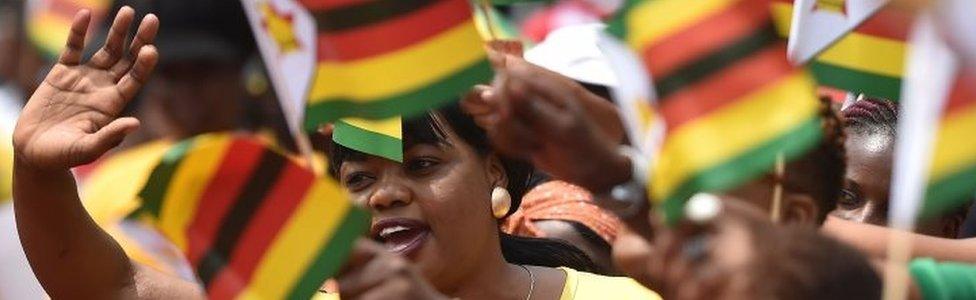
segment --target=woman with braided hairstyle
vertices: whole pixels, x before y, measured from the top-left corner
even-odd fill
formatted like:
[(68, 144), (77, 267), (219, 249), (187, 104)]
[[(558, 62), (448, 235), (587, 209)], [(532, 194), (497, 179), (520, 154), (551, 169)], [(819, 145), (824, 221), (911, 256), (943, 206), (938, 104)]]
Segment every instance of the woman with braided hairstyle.
[[(898, 109), (894, 102), (878, 98), (864, 98), (841, 111), (845, 121), (844, 128), (848, 137), (846, 144), (848, 162), (844, 189), (838, 201), (838, 208), (831, 214), (845, 220), (882, 226), (887, 224), (890, 184), (892, 172), (892, 158), (896, 133)], [(966, 208), (960, 208), (937, 218), (920, 223), (916, 231), (926, 235), (949, 238), (955, 238), (959, 236), (960, 227), (966, 215)]]

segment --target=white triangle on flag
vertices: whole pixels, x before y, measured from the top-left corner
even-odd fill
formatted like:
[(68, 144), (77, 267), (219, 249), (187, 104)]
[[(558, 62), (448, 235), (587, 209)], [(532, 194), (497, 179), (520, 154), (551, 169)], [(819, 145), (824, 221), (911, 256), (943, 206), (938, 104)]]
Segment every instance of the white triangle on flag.
[(890, 0), (795, 0), (788, 46), (788, 57), (791, 62), (798, 65), (804, 64), (855, 28), (883, 7)]
[(294, 0), (241, 0), (252, 30), (289, 128), (299, 141), (301, 138), (307, 94), (315, 73), (317, 41), (317, 28), (314, 18), (301, 4)]

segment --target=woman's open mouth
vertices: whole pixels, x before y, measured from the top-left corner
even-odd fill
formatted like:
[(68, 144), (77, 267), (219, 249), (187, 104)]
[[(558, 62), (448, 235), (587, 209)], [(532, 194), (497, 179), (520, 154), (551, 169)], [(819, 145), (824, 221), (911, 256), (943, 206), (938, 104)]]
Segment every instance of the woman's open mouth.
[(420, 221), (400, 218), (382, 220), (375, 222), (371, 228), (371, 234), (374, 239), (383, 243), (390, 252), (397, 253), (409, 258), (413, 258), (427, 239), (430, 229), (428, 225)]

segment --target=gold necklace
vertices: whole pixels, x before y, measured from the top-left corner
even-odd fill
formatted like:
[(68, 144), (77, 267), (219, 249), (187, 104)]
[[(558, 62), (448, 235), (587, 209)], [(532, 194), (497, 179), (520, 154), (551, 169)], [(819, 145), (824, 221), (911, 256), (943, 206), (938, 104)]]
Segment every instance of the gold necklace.
[(529, 275), (530, 279), (530, 283), (529, 290), (525, 299), (526, 300), (530, 300), (534, 290), (535, 280), (534, 274), (525, 266), (523, 265), (517, 265), (520, 267)]

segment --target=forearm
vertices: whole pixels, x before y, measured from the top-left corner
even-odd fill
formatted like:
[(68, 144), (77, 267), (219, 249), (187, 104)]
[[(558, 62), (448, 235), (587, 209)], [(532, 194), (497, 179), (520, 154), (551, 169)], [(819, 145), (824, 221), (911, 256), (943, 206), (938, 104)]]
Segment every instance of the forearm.
[[(889, 228), (843, 220), (835, 217), (829, 217), (823, 227), (823, 231), (829, 235), (854, 246), (872, 257), (882, 258), (887, 256), (888, 236), (893, 230)], [(976, 263), (976, 239), (963, 239), (955, 240), (922, 235), (917, 233), (912, 235), (912, 257), (929, 257), (943, 261), (952, 261), (970, 263)]]
[(14, 203), (18, 230), (24, 249), (34, 273), (48, 294), (54, 298), (61, 298), (65, 296), (87, 298), (112, 298), (134, 294), (134, 269), (127, 256), (118, 244), (94, 223), (78, 198), (76, 184), (69, 170), (39, 171), (19, 161), (15, 161), (14, 172)]

